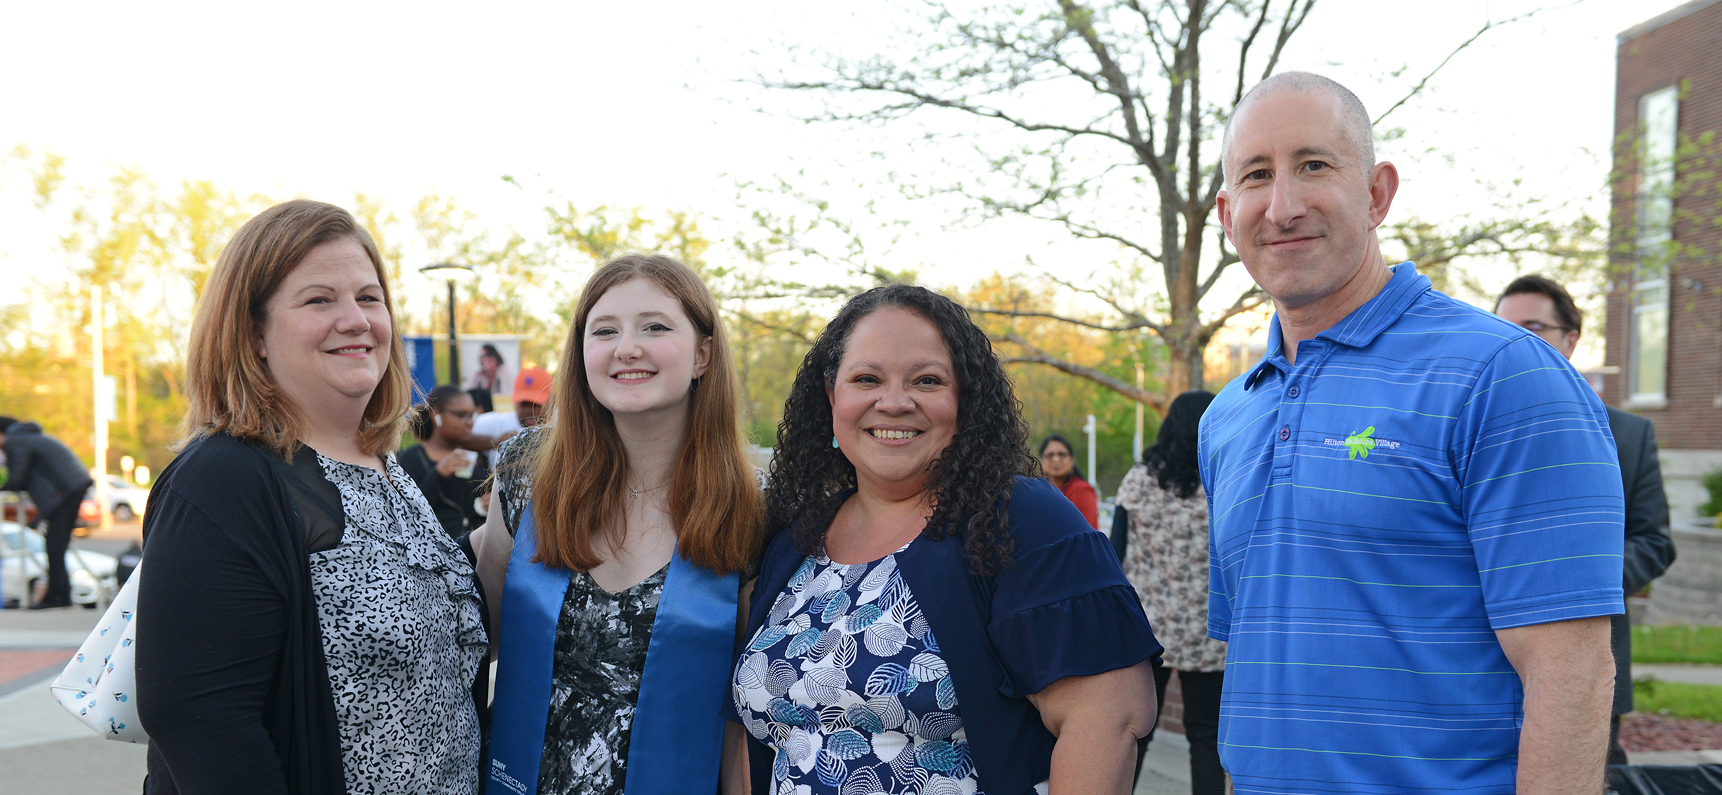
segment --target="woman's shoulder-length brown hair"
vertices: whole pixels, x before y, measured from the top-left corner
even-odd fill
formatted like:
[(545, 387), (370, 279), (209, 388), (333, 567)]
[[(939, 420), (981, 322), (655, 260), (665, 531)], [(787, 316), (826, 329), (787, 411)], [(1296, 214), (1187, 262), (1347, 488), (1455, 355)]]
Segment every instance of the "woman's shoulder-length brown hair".
[(585, 285), (567, 337), (555, 393), (553, 422), (534, 460), (533, 496), (537, 538), (536, 562), (587, 571), (603, 562), (592, 543), (595, 531), (622, 518), (629, 471), (627, 457), (609, 410), (597, 401), (587, 380), (583, 348), (585, 324), (595, 303), (607, 290), (637, 278), (649, 279), (678, 301), (700, 334), (711, 339), (710, 364), (691, 395), (687, 431), (666, 492), (681, 556), (690, 562), (718, 573), (748, 570), (757, 555), (763, 528), (763, 504), (756, 472), (749, 460), (740, 421), (737, 376), (717, 305), (698, 275), (683, 263), (662, 255), (626, 254), (601, 265)]
[[(348, 211), (330, 204), (308, 200), (294, 200), (275, 205), (246, 222), (224, 248), (198, 302), (188, 348), (186, 374), (189, 408), (182, 426), (181, 446), (200, 436), (221, 432), (262, 442), (282, 456), (290, 456), (310, 424), (307, 415), (278, 387), (257, 351), (254, 338), (267, 320), (267, 301), (313, 248), (328, 242), (354, 240), (364, 249), (375, 269), (392, 322), (394, 316), (391, 290), (379, 250), (371, 236)], [(404, 344), (397, 324), (391, 322), (388, 364), (366, 408), (357, 440), (366, 453), (381, 456), (396, 449), (410, 400), (410, 379), (406, 368)]]

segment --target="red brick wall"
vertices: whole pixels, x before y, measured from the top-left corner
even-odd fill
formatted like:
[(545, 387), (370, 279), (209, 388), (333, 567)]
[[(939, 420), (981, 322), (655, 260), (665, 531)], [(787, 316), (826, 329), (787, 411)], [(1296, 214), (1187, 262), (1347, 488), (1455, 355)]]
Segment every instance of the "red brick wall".
[[(1676, 172), (1678, 182), (1699, 171), (1711, 171), (1708, 185), (1689, 187), (1676, 200), (1675, 240), (1690, 250), (1673, 263), (1666, 409), (1641, 412), (1656, 423), (1660, 446), (1672, 449), (1722, 449), (1722, 348), (1722, 225), (1718, 225), (1718, 187), (1722, 187), (1722, 176), (1714, 162)], [(1618, 43), (1615, 112), (1616, 141), (1627, 140), (1637, 127), (1640, 96), (1671, 85), (1684, 84), (1678, 107), (1678, 126), (1683, 139), (1697, 139), (1708, 130), (1722, 132), (1722, 17), (1722, 3), (1715, 3)], [(1612, 289), (1608, 297), (1606, 364), (1621, 367), (1621, 374), (1607, 379), (1603, 399), (1618, 406), (1626, 400), (1632, 259), (1629, 254), (1611, 254)], [(1612, 247), (1616, 252), (1631, 251), (1635, 181), (1628, 175), (1615, 181), (1611, 207)]]

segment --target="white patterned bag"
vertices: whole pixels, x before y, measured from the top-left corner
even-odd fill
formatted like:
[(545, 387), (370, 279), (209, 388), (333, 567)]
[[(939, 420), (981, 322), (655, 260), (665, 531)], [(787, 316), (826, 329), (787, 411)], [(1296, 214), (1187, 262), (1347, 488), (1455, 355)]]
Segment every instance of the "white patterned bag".
[(134, 664), (137, 592), (142, 567), (140, 562), (95, 628), (85, 640), (72, 660), (49, 687), (60, 704), (87, 726), (111, 740), (142, 744), (149, 739), (137, 717)]

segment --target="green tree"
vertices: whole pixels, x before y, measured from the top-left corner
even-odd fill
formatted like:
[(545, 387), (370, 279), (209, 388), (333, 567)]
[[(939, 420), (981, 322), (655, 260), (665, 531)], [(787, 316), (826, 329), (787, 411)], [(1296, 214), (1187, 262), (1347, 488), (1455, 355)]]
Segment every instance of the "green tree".
[[(1001, 3), (978, 9), (929, 2), (921, 13), (906, 12), (891, 51), (857, 59), (805, 48), (798, 63), (781, 73), (757, 77), (763, 87), (812, 96), (823, 103), (807, 120), (850, 124), (911, 126), (913, 119), (938, 118), (949, 126), (923, 128), (916, 145), (923, 148), (954, 140), (968, 145), (944, 148), (954, 162), (940, 172), (961, 175), (948, 180), (900, 175), (909, 196), (958, 202), (965, 220), (1020, 219), (1043, 223), (1073, 238), (1111, 243), (1122, 257), (1115, 276), (1096, 286), (1049, 272), (1047, 283), (1110, 308), (1106, 318), (1084, 318), (984, 304), (971, 307), (978, 312), (1056, 320), (1106, 332), (1155, 334), (1168, 354), (1160, 393), (1144, 394), (1096, 369), (1025, 347), (1023, 357), (1152, 405), (1204, 382), (1204, 351), (1216, 332), (1233, 317), (1262, 305), (1266, 298), (1252, 287), (1230, 292), (1226, 275), (1238, 261), (1215, 223), (1220, 128), (1249, 85), (1275, 72), (1288, 45), (1312, 18), (1315, 0), (1223, 2), (1192, 0), (1146, 3), (1137, 0), (1059, 1), (1042, 3)], [(1453, 49), (1444, 64), (1488, 31), (1519, 18), (1490, 22)], [(1427, 85), (1433, 70), (1376, 120), (1377, 125)]]
[(157, 470), (167, 462), (182, 413), (183, 359), (194, 301), (225, 242), (243, 221), (271, 202), (260, 196), (241, 196), (204, 181), (188, 181), (174, 188), (162, 188), (136, 168), (121, 168), (99, 185), (74, 185), (66, 178), (66, 160), (52, 152), (19, 147), (8, 157), (0, 190), (24, 186), (47, 224), (58, 229), (59, 270), (45, 264), (21, 290), (18, 302), (4, 309), (11, 333), (0, 339), (0, 401), (13, 415), (35, 419), (90, 461), (93, 449), (91, 286), (101, 286), (104, 298), (103, 352), (106, 372), (117, 380), (118, 421), (109, 426), (109, 470), (117, 470), (120, 456), (129, 455)]

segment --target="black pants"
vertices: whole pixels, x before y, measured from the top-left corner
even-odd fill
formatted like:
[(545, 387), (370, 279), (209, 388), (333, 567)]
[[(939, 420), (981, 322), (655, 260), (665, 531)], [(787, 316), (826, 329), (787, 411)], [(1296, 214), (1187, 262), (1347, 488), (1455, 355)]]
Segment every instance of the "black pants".
[[(1219, 759), (1217, 744), (1223, 672), (1179, 671), (1183, 703), (1182, 721), (1189, 746), (1192, 795), (1225, 795), (1225, 775)], [(1163, 710), (1166, 690), (1173, 668), (1156, 667), (1154, 671), (1157, 689), (1157, 707)], [(1137, 779), (1154, 730), (1138, 742)]]
[(1610, 723), (1609, 746), (1607, 753), (1607, 765), (1624, 765), (1629, 764), (1626, 753), (1619, 742), (1619, 737), (1621, 725), (1621, 715), (1612, 715)]
[(71, 605), (71, 589), (65, 560), (72, 533), (78, 517), (81, 499), (77, 493), (62, 500), (61, 504), (44, 511), (42, 517), (45, 526), (48, 585), (43, 605)]

